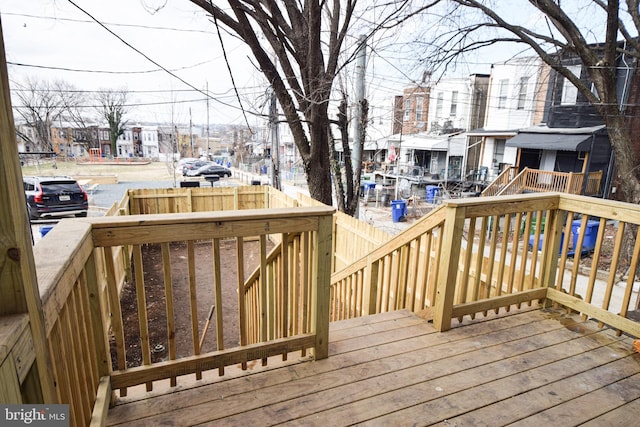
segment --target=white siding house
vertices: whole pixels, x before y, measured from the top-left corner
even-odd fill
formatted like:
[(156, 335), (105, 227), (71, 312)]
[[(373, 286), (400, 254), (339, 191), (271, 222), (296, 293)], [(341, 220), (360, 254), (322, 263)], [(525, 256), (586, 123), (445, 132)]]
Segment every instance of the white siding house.
[(469, 165), (468, 169), (484, 170), (483, 174), (489, 182), (496, 177), (505, 167), (516, 164), (517, 158), (517, 147), (506, 147), (506, 141), (515, 135), (519, 129), (530, 127), (542, 113), (539, 103), (540, 98), (544, 99), (548, 82), (542, 78), (543, 63), (537, 56), (510, 60), (502, 63), (493, 64), (491, 74), (484, 127), (470, 131), (467, 135), (483, 137), (481, 141), (473, 149), (477, 152), (471, 157), (474, 164)]

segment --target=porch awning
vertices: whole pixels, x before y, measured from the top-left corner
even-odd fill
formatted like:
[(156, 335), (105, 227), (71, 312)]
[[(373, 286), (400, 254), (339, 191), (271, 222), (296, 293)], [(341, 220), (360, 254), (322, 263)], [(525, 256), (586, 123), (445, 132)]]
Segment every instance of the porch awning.
[(529, 149), (540, 149), (566, 151), (590, 151), (590, 146), (593, 135), (579, 135), (520, 133), (506, 142), (506, 146)]

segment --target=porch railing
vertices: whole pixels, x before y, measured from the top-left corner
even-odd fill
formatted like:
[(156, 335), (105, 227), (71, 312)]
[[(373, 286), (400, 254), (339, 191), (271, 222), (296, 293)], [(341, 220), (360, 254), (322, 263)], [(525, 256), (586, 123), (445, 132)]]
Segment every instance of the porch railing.
[(518, 168), (514, 166), (511, 166), (506, 168), (499, 174), (497, 178), (493, 181), (483, 190), (482, 195), (485, 196), (494, 196), (500, 193), (501, 190), (515, 178), (518, 173)]
[[(87, 425), (95, 409), (94, 419), (101, 419), (111, 399), (112, 388), (125, 396), (128, 387), (146, 383), (146, 390), (152, 390), (156, 381), (168, 379), (171, 385), (176, 385), (179, 377), (194, 373), (198, 379), (205, 370), (217, 369), (221, 376), (226, 367), (256, 360), (266, 363), (268, 357), (312, 350), (315, 358), (327, 358), (329, 282), (330, 272), (333, 209), (328, 207), (295, 208), (161, 215), (139, 215), (63, 220), (34, 248), (47, 334), (47, 343), (53, 364), (51, 371), (59, 402), (71, 404), (71, 425)], [(220, 271), (220, 242), (230, 242), (234, 249), (238, 270), (236, 288), (244, 295), (243, 241), (248, 238), (260, 241), (261, 276), (252, 290), (252, 298), (238, 298), (239, 331), (229, 331), (219, 308), (214, 313), (211, 328), (215, 349), (205, 353), (202, 346), (203, 329), (197, 305), (200, 297), (212, 298), (217, 308), (222, 307)], [(162, 302), (166, 316), (164, 323), (149, 318), (146, 297), (150, 285), (145, 279), (144, 247), (159, 245), (161, 262), (156, 268), (163, 273)], [(131, 276), (137, 320), (133, 323), (125, 321), (119, 290), (129, 259), (133, 265)], [(175, 307), (179, 302), (172, 283), (180, 279), (189, 282), (189, 292), (186, 298), (191, 318), (189, 328), (180, 330), (176, 324)], [(283, 262), (266, 275), (267, 238), (277, 234), (284, 244), (281, 254)], [(211, 296), (199, 295), (195, 292), (195, 266), (205, 264), (212, 270)], [(165, 361), (151, 359), (157, 342), (150, 342), (150, 327), (167, 329), (162, 344), (166, 351)], [(192, 247), (205, 242), (211, 247), (209, 260), (197, 259)], [(191, 343), (190, 354), (177, 355), (177, 337), (186, 335)], [(133, 367), (127, 357), (132, 345), (140, 348), (142, 364)], [(187, 279), (173, 276), (171, 267), (183, 263), (189, 273)], [(224, 338), (237, 333), (238, 347), (226, 348)], [(290, 295), (304, 295), (307, 301), (301, 302)], [(285, 281), (275, 281), (273, 277), (285, 277)]]
[(341, 271), (333, 274), (331, 287), (332, 321), (400, 309), (408, 309), (431, 318), (440, 330), (450, 329), (453, 320), (523, 304), (535, 300), (544, 300), (576, 310), (622, 332), (640, 336), (640, 324), (626, 317), (629, 311), (639, 308), (638, 289), (640, 282), (635, 275), (640, 259), (640, 240), (636, 231), (640, 222), (640, 208), (634, 205), (557, 193), (547, 193), (489, 198), (451, 200), (390, 241)]
[[(509, 175), (507, 172), (514, 168), (506, 169), (492, 184), (483, 191), (482, 195), (486, 196), (505, 195), (512, 195), (527, 192), (561, 192), (571, 194), (581, 194), (583, 190), (584, 174), (571, 172), (567, 173), (524, 168), (518, 175), (508, 179)], [(584, 190), (584, 195), (594, 195), (599, 193), (603, 172), (601, 171), (592, 172), (587, 175), (587, 184)]]
[[(442, 332), (458, 319), (540, 300), (563, 305), (622, 332), (640, 337), (640, 326), (626, 315), (638, 306), (638, 281), (635, 274), (640, 260), (640, 208), (634, 205), (557, 193), (450, 200), (404, 231), (330, 276), (333, 235), (340, 232), (332, 220), (333, 208), (323, 207), (120, 216), (61, 221), (34, 249), (49, 352), (57, 402), (71, 404), (72, 425), (85, 425), (91, 417), (98, 422), (106, 413), (114, 388), (125, 394), (128, 387), (138, 384), (151, 388), (162, 378), (175, 385), (181, 375), (197, 375), (211, 368), (223, 373), (226, 366), (312, 348), (316, 357), (327, 357), (328, 321), (406, 308), (430, 318)], [(153, 361), (145, 309), (143, 246), (159, 245), (165, 301), (171, 301), (172, 266), (167, 257), (187, 265), (189, 283), (193, 280), (192, 267), (203, 263), (192, 255), (188, 247), (205, 240), (213, 259), (205, 262), (213, 272), (212, 293), (219, 303), (218, 248), (222, 241), (230, 242), (238, 259), (243, 258), (240, 242), (247, 238), (259, 241), (260, 265), (257, 274), (237, 277), (239, 329), (237, 349), (220, 344), (218, 330), (225, 334), (225, 322), (213, 317), (216, 349), (207, 355), (200, 352), (201, 330), (191, 316), (191, 354), (178, 358), (171, 339), (179, 333), (167, 320), (167, 361)], [(124, 281), (134, 282), (138, 321), (124, 328), (118, 286)], [(130, 331), (139, 336), (143, 364), (133, 367), (126, 365), (125, 335)], [(174, 259), (172, 242), (178, 242), (187, 249)], [(273, 250), (268, 251), (269, 236), (278, 236)]]

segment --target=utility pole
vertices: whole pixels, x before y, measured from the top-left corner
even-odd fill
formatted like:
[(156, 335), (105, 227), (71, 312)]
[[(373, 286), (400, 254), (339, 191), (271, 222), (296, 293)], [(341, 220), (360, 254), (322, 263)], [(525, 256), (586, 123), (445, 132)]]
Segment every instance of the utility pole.
[[(346, 177), (351, 180), (356, 184), (354, 189), (357, 199), (360, 189), (360, 178), (362, 167), (362, 150), (361, 141), (365, 139), (362, 133), (364, 129), (364, 117), (363, 105), (365, 101), (365, 78), (366, 56), (366, 38), (363, 34), (359, 39), (359, 48), (356, 60), (356, 107), (353, 136), (352, 165), (355, 177)], [(359, 201), (355, 207), (354, 217), (359, 219)]]
[(207, 138), (207, 149), (206, 156), (207, 160), (211, 160), (210, 157), (210, 132), (209, 127), (210, 129), (209, 116), (209, 97), (208, 84), (208, 80), (206, 83), (206, 91), (207, 95), (206, 100), (206, 106), (207, 112), (206, 110), (207, 130), (206, 134)]
[(270, 119), (271, 133), (272, 151), (271, 155), (272, 159), (272, 184), (274, 188), (281, 190), (279, 165), (280, 165), (279, 142), (279, 137), (277, 116), (277, 101), (275, 92), (272, 87), (270, 107)]
[(189, 108), (190, 123), (189, 128), (190, 148), (191, 153), (191, 157), (195, 157), (194, 154), (193, 131), (192, 133), (192, 119), (191, 108)]

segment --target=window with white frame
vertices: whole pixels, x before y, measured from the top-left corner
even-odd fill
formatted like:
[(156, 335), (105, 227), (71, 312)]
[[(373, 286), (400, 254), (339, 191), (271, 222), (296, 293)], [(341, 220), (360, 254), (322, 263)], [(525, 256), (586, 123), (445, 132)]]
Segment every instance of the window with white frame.
[(509, 80), (507, 79), (501, 79), (499, 82), (499, 86), (498, 107), (499, 109), (503, 109), (506, 108), (507, 97)]
[(441, 118), (442, 116), (443, 104), (444, 96), (443, 92), (439, 92), (437, 95), (436, 102), (436, 106), (435, 117), (437, 118)]
[[(568, 79), (564, 77), (564, 79), (562, 90), (561, 101), (561, 105), (575, 105), (577, 101), (578, 88)], [(573, 65), (565, 67), (573, 74), (579, 78), (581, 73), (581, 65)]]
[(457, 113), (458, 97), (458, 91), (453, 91), (452, 94), (451, 102), (450, 115), (451, 117), (455, 117)]
[(517, 109), (522, 111), (525, 107), (529, 78), (530, 77), (526, 76), (520, 78), (518, 93), (517, 105)]
[(422, 96), (418, 96), (417, 98), (416, 96), (416, 116), (415, 120), (418, 121), (423, 121), (423, 107), (424, 99)]
[(411, 104), (411, 100), (412, 99), (408, 98), (405, 100), (404, 109), (404, 120), (408, 121), (410, 117)]

